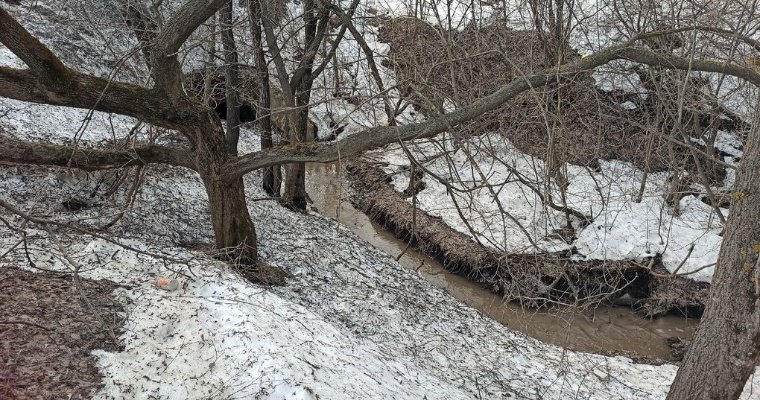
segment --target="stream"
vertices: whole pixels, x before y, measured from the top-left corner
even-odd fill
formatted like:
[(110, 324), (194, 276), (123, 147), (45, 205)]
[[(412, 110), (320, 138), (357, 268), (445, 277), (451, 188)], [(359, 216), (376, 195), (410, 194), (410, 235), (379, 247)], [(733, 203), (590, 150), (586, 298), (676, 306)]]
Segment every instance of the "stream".
[(415, 270), (428, 281), (462, 302), (507, 327), (539, 340), (573, 350), (610, 355), (619, 354), (648, 359), (670, 360), (672, 351), (666, 343), (666, 338), (673, 337), (690, 340), (696, 330), (699, 320), (670, 315), (652, 320), (643, 318), (627, 307), (601, 306), (590, 311), (569, 307), (540, 311), (522, 308), (519, 304), (503, 302), (500, 296), (481, 287), (461, 276), (449, 272), (435, 260), (410, 248), (403, 242), (371, 220), (363, 213), (353, 208), (348, 199), (348, 184), (339, 163), (327, 164), (308, 164), (307, 169), (307, 189), (318, 212), (323, 216), (334, 218), (370, 244), (394, 258), (403, 253), (399, 261), (404, 267)]

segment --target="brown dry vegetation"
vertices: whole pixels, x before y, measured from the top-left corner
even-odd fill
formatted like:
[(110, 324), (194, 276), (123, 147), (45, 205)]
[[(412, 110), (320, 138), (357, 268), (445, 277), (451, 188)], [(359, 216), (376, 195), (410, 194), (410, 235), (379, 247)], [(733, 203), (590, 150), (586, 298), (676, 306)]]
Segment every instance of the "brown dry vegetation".
[[(736, 127), (739, 118), (721, 119), (718, 114), (726, 114), (725, 110), (712, 113), (701, 106), (709, 103), (702, 91), (705, 82), (694, 79), (687, 85), (686, 102), (680, 124), (675, 121), (677, 101), (667, 96), (641, 96), (634, 94), (604, 92), (598, 89), (590, 73), (564, 79), (538, 90), (524, 93), (497, 109), (458, 127), (458, 133), (469, 136), (495, 131), (504, 135), (522, 152), (546, 159), (551, 135), (554, 143), (554, 162), (594, 166), (598, 159), (617, 159), (631, 162), (642, 169), (653, 171), (682, 168), (689, 172), (697, 173), (690, 150), (676, 143), (683, 140), (682, 132), (691, 137), (708, 136), (719, 128)], [(533, 31), (513, 30), (498, 24), (475, 28), (467, 28), (460, 32), (442, 31), (418, 19), (408, 17), (383, 21), (378, 40), (389, 43), (390, 51), (386, 65), (394, 70), (401, 92), (426, 115), (431, 116), (443, 111), (444, 101), (449, 100), (460, 107), (493, 92), (499, 87), (521, 76), (540, 72), (553, 65), (546, 57), (537, 34)], [(639, 69), (643, 86), (650, 90), (662, 92), (674, 86), (681, 87), (685, 74), (681, 72), (647, 69)], [(726, 170), (712, 162), (703, 160), (709, 179), (714, 182), (722, 180)], [(638, 107), (634, 110), (627, 110), (619, 105), (625, 101), (631, 101)], [(651, 152), (646, 144), (651, 140)], [(707, 153), (715, 155), (711, 147)], [(576, 53), (568, 58), (579, 58)]]
[(95, 349), (118, 350), (119, 344), (113, 342), (111, 335), (104, 327), (103, 323), (119, 334), (124, 318), (122, 306), (114, 299), (112, 292), (118, 286), (112, 282), (81, 279), (83, 291), (101, 318), (97, 317), (84, 303), (70, 276), (51, 273), (34, 273), (3, 265), (0, 269), (0, 399), (88, 399), (102, 384), (102, 377), (97, 369), (95, 358), (89, 353)]

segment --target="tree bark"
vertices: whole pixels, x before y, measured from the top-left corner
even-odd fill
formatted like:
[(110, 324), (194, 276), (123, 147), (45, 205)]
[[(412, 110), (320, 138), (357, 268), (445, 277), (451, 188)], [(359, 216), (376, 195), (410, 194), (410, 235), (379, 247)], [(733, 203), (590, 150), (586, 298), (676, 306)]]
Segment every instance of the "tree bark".
[(238, 92), (240, 83), (238, 59), (233, 29), (233, 7), (232, 0), (228, 0), (220, 12), (221, 16), (220, 20), (222, 30), (221, 34), (224, 53), (225, 64), (225, 68), (226, 128), (226, 136), (227, 152), (233, 155), (237, 155), (237, 150), (240, 133), (240, 97)]
[(27, 164), (46, 165), (73, 168), (88, 171), (121, 168), (132, 166), (140, 166), (155, 163), (161, 163), (185, 167), (195, 170), (197, 169), (191, 152), (185, 149), (149, 144), (123, 149), (97, 149), (24, 141), (0, 136), (0, 163), (15, 164)]
[(209, 200), (209, 206), (215, 237), (216, 248), (223, 251), (223, 255), (227, 260), (249, 265), (254, 264), (257, 259), (257, 240), (255, 228), (248, 211), (242, 178), (232, 182), (221, 181), (218, 170), (213, 173), (207, 170), (207, 174), (201, 174)]
[(737, 174), (734, 195), (712, 284), (710, 298), (695, 337), (670, 389), (668, 400), (718, 399), (723, 400), (737, 399), (741, 394), (748, 378), (755, 370), (760, 358), (760, 109), (758, 107)]
[[(214, 230), (216, 248), (222, 251), (222, 256), (228, 260), (252, 265), (257, 259), (257, 243), (255, 228), (248, 211), (242, 177), (226, 181), (222, 179), (229, 156), (225, 150), (226, 143), (220, 123), (215, 126), (202, 127), (194, 132), (201, 139), (196, 150), (198, 171), (205, 187), (209, 201), (209, 207), (212, 225)], [(210, 114), (208, 120), (215, 116)]]
[[(262, 34), (261, 21), (262, 9), (259, 0), (249, 0), (249, 14), (252, 36), (252, 43), (255, 62), (257, 85), (259, 90), (258, 95), (258, 103), (256, 106), (256, 113), (259, 127), (261, 131), (261, 146), (262, 150), (273, 148), (272, 123), (271, 115), (272, 111), (270, 94), (269, 73), (265, 57), (262, 40)], [(271, 196), (279, 197), (281, 193), (281, 169), (279, 165), (275, 165), (263, 168), (262, 188)]]

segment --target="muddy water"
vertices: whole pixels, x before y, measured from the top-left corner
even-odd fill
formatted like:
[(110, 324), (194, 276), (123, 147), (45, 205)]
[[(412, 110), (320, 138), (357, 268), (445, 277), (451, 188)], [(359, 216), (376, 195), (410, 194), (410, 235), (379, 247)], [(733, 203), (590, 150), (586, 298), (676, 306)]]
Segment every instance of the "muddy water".
[[(478, 286), (465, 278), (448, 272), (438, 262), (409, 248), (398, 261), (404, 266), (416, 270), (426, 279), (459, 300), (506, 326), (542, 341), (579, 351), (607, 354), (622, 353), (645, 358), (666, 360), (670, 358), (670, 351), (664, 339), (671, 337), (690, 339), (697, 328), (697, 320), (673, 316), (668, 316), (654, 320), (645, 320), (626, 307), (600, 307), (594, 310), (583, 311), (570, 307), (564, 309), (538, 312), (534, 310), (522, 309), (519, 305), (503, 302), (499, 296)], [(406, 244), (397, 239), (362, 213), (351, 206), (346, 190), (347, 184), (338, 164), (313, 164), (308, 166), (307, 177), (307, 189), (318, 211), (323, 215), (337, 219), (356, 234), (377, 248), (395, 258), (405, 250)]]

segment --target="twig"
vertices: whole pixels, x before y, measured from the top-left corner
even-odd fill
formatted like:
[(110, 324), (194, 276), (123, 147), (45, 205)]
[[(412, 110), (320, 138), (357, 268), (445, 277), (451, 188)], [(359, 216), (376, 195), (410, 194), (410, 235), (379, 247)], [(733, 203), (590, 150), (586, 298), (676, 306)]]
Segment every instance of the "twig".
[(17, 242), (9, 249), (1, 255), (0, 256), (0, 260), (4, 259), (3, 258), (14, 250), (22, 243), (24, 242), (24, 237)]
[(7, 325), (18, 324), (31, 326), (39, 328), (48, 331), (52, 331), (53, 329), (34, 323), (30, 322), (15, 320), (9, 320), (7, 321), (0, 321), (0, 325)]
[(687, 254), (681, 262), (677, 267), (672, 273), (672, 275), (676, 276), (678, 272), (683, 266), (691, 255), (693, 250), (694, 250), (694, 244), (692, 244), (689, 249)]
[(177, 263), (184, 263), (188, 261), (140, 249), (124, 244), (116, 240), (97, 233), (91, 230), (74, 224), (35, 217), (28, 214), (6, 201), (0, 198), (0, 207), (4, 208), (9, 211), (31, 222), (39, 224), (43, 226), (50, 225), (71, 229), (84, 234), (103, 240), (121, 247), (127, 250), (137, 253), (160, 259), (171, 261)]

